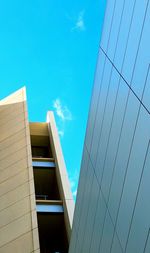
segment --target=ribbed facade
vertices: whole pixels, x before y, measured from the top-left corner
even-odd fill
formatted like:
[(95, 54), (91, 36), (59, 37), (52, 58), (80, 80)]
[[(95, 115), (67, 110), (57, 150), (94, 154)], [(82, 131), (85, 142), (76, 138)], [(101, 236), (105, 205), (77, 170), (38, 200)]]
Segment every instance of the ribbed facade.
[(82, 161), (72, 233), (70, 249), (69, 253), (134, 253), (150, 253), (150, 203), (149, 199), (150, 185), (150, 78), (150, 38), (149, 34), (150, 20), (150, 4), (148, 0), (108, 0), (99, 52), (93, 92), (90, 109)]
[(30, 140), (29, 125), (27, 117), (26, 94), (24, 88), (6, 98), (0, 101), (0, 253), (16, 253), (39, 252), (39, 247), (37, 223), (36, 212), (35, 195), (33, 177)]

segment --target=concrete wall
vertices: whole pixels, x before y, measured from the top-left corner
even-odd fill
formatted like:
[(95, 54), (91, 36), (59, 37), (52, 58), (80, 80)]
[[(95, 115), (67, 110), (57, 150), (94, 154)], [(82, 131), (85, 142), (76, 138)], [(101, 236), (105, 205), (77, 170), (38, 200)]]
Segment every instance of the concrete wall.
[(29, 129), (27, 114), (26, 97), (25, 89), (23, 88), (10, 96), (0, 101), (0, 253), (24, 253), (39, 252), (39, 247), (37, 223), (35, 199), (32, 164), (31, 153)]
[(149, 34), (150, 20), (150, 4), (148, 0), (143, 1), (139, 0), (108, 0), (107, 5), (103, 31), (100, 47), (94, 86), (89, 116), (85, 142), (82, 163), (73, 224), (73, 231), (71, 240), (70, 253), (134, 253), (150, 253), (150, 203), (149, 199), (150, 187), (150, 77), (149, 73), (150, 67), (150, 38)]
[(68, 241), (70, 241), (72, 226), (74, 210), (74, 200), (72, 194), (67, 172), (63, 155), (60, 143), (57, 129), (54, 117), (53, 112), (49, 111), (47, 115), (47, 119), (49, 132), (51, 142), (56, 164), (56, 173), (59, 189), (61, 196), (62, 201), (63, 199), (64, 213), (65, 221), (67, 232), (68, 237)]

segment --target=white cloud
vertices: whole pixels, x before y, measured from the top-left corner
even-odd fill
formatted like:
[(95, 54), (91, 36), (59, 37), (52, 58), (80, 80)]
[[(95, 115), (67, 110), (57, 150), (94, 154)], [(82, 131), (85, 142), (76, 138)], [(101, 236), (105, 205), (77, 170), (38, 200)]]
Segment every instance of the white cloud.
[(70, 181), (71, 188), (74, 188), (76, 185), (76, 181), (75, 180), (71, 178)]
[(69, 177), (70, 184), (72, 192), (74, 198), (75, 200), (77, 192), (77, 188), (79, 173), (77, 169), (69, 173), (70, 174)]
[(56, 119), (58, 131), (59, 136), (60, 136), (62, 139), (65, 133), (65, 130), (67, 122), (68, 121), (72, 121), (73, 119), (71, 111), (69, 110), (67, 106), (63, 104), (61, 100), (58, 98), (56, 98), (53, 102), (53, 107), (55, 112), (58, 117)]
[(84, 31), (85, 30), (84, 15), (84, 11), (81, 11), (78, 15), (78, 17), (76, 21), (75, 26), (71, 29), (73, 30), (77, 30)]
[(60, 137), (63, 137), (64, 135), (64, 131), (63, 130), (59, 130), (58, 128), (58, 133)]
[(68, 108), (67, 106), (63, 105), (62, 104), (62, 103), (58, 97), (55, 101), (54, 99), (53, 106), (56, 111), (57, 116), (63, 121), (69, 120), (68, 121), (72, 120), (72, 114)]
[(73, 191), (73, 197), (76, 198), (77, 192), (77, 190)]

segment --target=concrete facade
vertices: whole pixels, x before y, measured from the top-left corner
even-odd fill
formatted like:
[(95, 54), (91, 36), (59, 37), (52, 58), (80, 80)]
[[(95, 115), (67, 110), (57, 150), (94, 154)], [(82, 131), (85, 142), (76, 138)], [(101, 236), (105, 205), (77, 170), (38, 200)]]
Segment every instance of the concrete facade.
[(13, 252), (18, 253), (35, 252), (39, 252), (39, 245), (36, 212), (35, 196), (32, 164), (30, 140), (29, 125), (27, 116), (26, 95), (25, 89), (24, 88), (4, 99), (0, 101), (0, 253), (6, 253)]
[[(48, 112), (48, 123), (29, 123), (28, 119), (26, 97), (26, 92), (24, 87), (8, 97), (0, 101), (0, 253), (37, 253), (50, 252), (48, 251), (43, 251), (40, 246), (43, 242), (39, 240), (39, 234), (48, 233), (51, 225), (57, 236), (57, 231), (61, 230), (63, 234), (65, 242), (62, 243), (65, 244), (64, 248), (67, 249), (70, 238), (74, 207), (74, 203), (69, 183), (66, 169), (60, 144), (54, 117), (52, 112)], [(56, 184), (58, 185), (59, 199), (49, 199), (41, 200), (37, 194), (36, 189), (38, 183), (42, 188), (45, 183), (43, 181), (35, 182), (36, 178), (37, 169), (46, 171), (43, 166), (47, 166), (47, 171), (51, 170), (54, 175), (56, 170)], [(33, 149), (32, 145), (36, 145), (39, 149), (43, 148), (42, 145), (43, 140), (49, 142), (50, 148), (52, 151), (52, 158), (45, 158), (33, 156)], [(44, 223), (42, 222), (51, 223), (46, 228), (46, 233), (44, 230)], [(49, 246), (53, 243), (49, 237)], [(54, 219), (49, 219), (54, 213)], [(63, 224), (64, 229), (60, 228), (61, 224)], [(60, 213), (55, 215), (55, 210)], [(52, 231), (49, 232), (52, 236)], [(61, 251), (64, 253), (68, 251)], [(44, 178), (43, 174), (40, 175)]]
[(70, 248), (69, 253), (150, 253), (150, 204), (149, 200), (150, 184), (150, 79), (149, 71), (150, 67), (150, 38), (149, 34), (150, 16), (150, 4), (148, 0), (143, 1), (137, 0), (108, 0), (107, 5), (103, 30), (100, 46), (94, 86), (89, 115), (81, 168), (77, 197)]
[(63, 199), (63, 204), (65, 212), (64, 213), (65, 217), (65, 221), (67, 229), (67, 232), (69, 240), (70, 241), (71, 234), (72, 228), (73, 217), (74, 211), (74, 201), (70, 187), (68, 176), (64, 159), (60, 143), (59, 138), (59, 137), (55, 121), (53, 112), (51, 111), (50, 110), (47, 114), (47, 118), (49, 133), (51, 141), (51, 145), (53, 150), (54, 157), (55, 155), (56, 171), (57, 180), (59, 183), (59, 189), (61, 197), (62, 201)]

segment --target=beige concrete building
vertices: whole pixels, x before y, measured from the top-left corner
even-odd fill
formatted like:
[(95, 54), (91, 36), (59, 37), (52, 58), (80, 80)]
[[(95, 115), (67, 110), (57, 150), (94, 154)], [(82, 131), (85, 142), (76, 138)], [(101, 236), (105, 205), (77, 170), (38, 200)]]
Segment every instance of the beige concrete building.
[(26, 92), (24, 87), (6, 98), (0, 101), (0, 253), (44, 253), (49, 252), (54, 253), (64, 253), (68, 252), (74, 207), (74, 202), (70, 188), (66, 169), (53, 114), (52, 112), (48, 112), (47, 117), (47, 122), (43, 123), (29, 123), (28, 118), (26, 99)]

